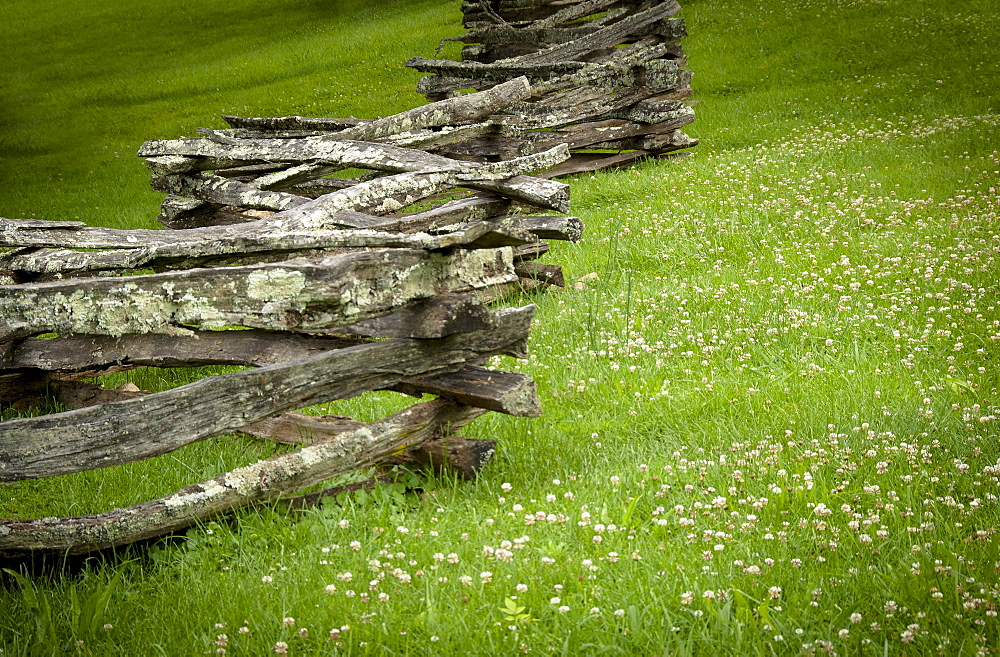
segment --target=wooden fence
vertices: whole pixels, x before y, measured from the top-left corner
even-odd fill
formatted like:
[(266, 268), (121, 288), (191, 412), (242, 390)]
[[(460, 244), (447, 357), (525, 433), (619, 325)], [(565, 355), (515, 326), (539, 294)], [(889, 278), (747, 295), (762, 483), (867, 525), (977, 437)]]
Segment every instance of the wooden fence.
[[(692, 121), (690, 79), (679, 41), (686, 33), (676, 0), (487, 0), (464, 3), (463, 62), (414, 58), (407, 64), (428, 74), (417, 87), (432, 103), (378, 120), (223, 116), (231, 128), (201, 131), (197, 138), (148, 142), (142, 147), (155, 189), (167, 194), (158, 218), (163, 230), (119, 230), (85, 226), (79, 222), (0, 219), (0, 406), (26, 414), (0, 422), (0, 482), (13, 482), (114, 466), (162, 455), (207, 437), (234, 432), (302, 446), (135, 506), (83, 517), (0, 520), (0, 556), (21, 556), (37, 550), (79, 554), (169, 533), (234, 509), (281, 496), (303, 504), (323, 493), (286, 497), (342, 473), (386, 462), (443, 467), (472, 478), (492, 453), (496, 442), (458, 437), (461, 427), (488, 410), (523, 416), (541, 413), (533, 381), (528, 376), (483, 368), (494, 354), (523, 356), (534, 307), (500, 308), (493, 302), (514, 291), (563, 284), (560, 267), (539, 262), (551, 240), (579, 240), (583, 226), (569, 211), (568, 186), (548, 178), (663, 156), (698, 143), (679, 129)], [(245, 368), (153, 394), (129, 386), (111, 391), (90, 380), (102, 374), (142, 367), (192, 367), (208, 364)], [(379, 390), (434, 397), (377, 422), (303, 414), (295, 410)]]
[[(0, 219), (0, 395), (0, 405), (32, 412), (0, 423), (0, 481), (13, 482), (114, 466), (161, 455), (207, 437), (234, 432), (305, 446), (186, 487), (162, 498), (105, 513), (80, 517), (0, 520), (0, 556), (17, 556), (40, 550), (77, 554), (161, 535), (249, 504), (288, 495), (339, 474), (385, 462), (435, 464), (472, 477), (493, 451), (494, 441), (457, 437), (463, 425), (488, 410), (522, 416), (540, 414), (533, 381), (525, 375), (483, 368), (494, 354), (523, 356), (534, 307), (499, 308), (492, 302), (514, 290), (562, 283), (560, 268), (538, 262), (552, 240), (577, 240), (583, 227), (568, 211), (568, 186), (525, 174), (565, 162), (570, 153), (564, 143), (494, 163), (468, 162), (435, 153), (498, 113), (534, 94), (523, 76), (477, 92), (377, 120), (225, 117), (232, 127), (184, 139), (148, 142), (141, 147), (156, 189), (168, 193), (159, 217), (163, 230), (120, 230), (86, 226), (78, 222)], [(246, 368), (154, 394), (133, 388), (106, 389), (87, 380), (101, 374), (141, 367), (192, 367), (208, 364)], [(374, 423), (299, 414), (294, 410), (379, 390), (434, 397)]]
[(406, 65), (430, 74), (420, 80), (417, 90), (433, 101), (471, 90), (482, 90), (519, 76), (527, 76), (532, 85), (531, 97), (510, 106), (489, 120), (463, 129), (466, 138), (439, 147), (438, 154), (467, 159), (504, 160), (536, 153), (564, 143), (572, 149), (572, 158), (543, 175), (550, 177), (623, 165), (641, 158), (663, 156), (698, 144), (680, 129), (694, 119), (693, 109), (683, 100), (691, 96), (691, 72), (683, 69), (687, 63), (679, 42), (686, 33), (684, 20), (675, 16), (680, 8), (676, 0), (483, 0), (462, 5), (467, 34), (448, 40), (463, 42), (462, 62), (414, 57)]

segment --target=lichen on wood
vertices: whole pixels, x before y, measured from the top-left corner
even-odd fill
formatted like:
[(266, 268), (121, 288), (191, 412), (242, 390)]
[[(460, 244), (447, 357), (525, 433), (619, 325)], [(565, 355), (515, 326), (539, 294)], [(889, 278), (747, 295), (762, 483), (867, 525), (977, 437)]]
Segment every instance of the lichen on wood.
[(510, 247), (445, 254), (411, 249), (359, 251), (310, 259), (302, 258), (275, 264), (200, 269), (118, 278), (83, 278), (26, 285), (0, 286), (0, 342), (45, 333), (81, 333), (116, 336), (134, 333), (186, 333), (191, 325), (211, 330), (233, 325), (257, 328), (304, 329), (334, 328), (385, 314), (410, 301), (443, 293), (486, 287), (515, 280)]
[[(472, 136), (464, 141), (441, 145), (436, 152), (453, 157), (507, 158), (525, 155), (561, 141), (559, 134), (581, 124), (622, 119), (622, 137), (650, 136), (642, 140), (621, 141), (591, 133), (575, 133), (576, 140), (565, 140), (573, 150), (571, 160), (555, 166), (546, 173), (546, 178), (623, 165), (648, 156), (661, 157), (698, 142), (674, 130), (693, 119), (691, 108), (649, 101), (683, 100), (691, 96), (691, 74), (679, 42), (687, 34), (684, 20), (675, 16), (680, 8), (676, 0), (568, 0), (559, 2), (466, 2), (463, 6), (468, 33), (447, 40), (464, 42), (461, 61), (414, 57), (407, 64), (429, 75), (420, 80), (416, 89), (430, 100), (461, 96), (466, 89), (486, 90), (516, 75), (525, 75), (532, 81), (532, 95), (492, 116), (490, 122), (503, 128)], [(586, 151), (595, 149), (618, 150), (598, 159)]]
[(483, 411), (443, 401), (434, 401), (410, 407), (386, 419), (334, 435), (290, 453), (257, 462), (187, 487), (163, 498), (125, 508), (90, 516), (25, 520), (0, 520), (0, 555), (21, 556), (40, 550), (72, 555), (125, 544), (179, 530), (216, 516), (257, 502), (276, 498), (330, 478), (417, 449), (428, 440), (441, 436), (442, 427), (459, 423)]
[[(211, 435), (232, 432), (307, 446), (293, 453), (245, 466), (151, 502), (92, 517), (0, 521), (0, 555), (11, 556), (42, 549), (76, 554), (163, 534), (248, 504), (286, 494), (340, 473), (380, 462), (446, 469), (472, 479), (497, 448), (495, 439), (467, 439), (452, 434), (486, 410), (534, 418), (542, 409), (531, 377), (482, 367), (496, 354), (525, 357), (533, 307), (493, 310), (484, 305), (511, 290), (561, 282), (561, 269), (534, 261), (550, 249), (543, 239), (579, 240), (583, 228), (577, 217), (538, 215), (539, 211), (569, 212), (569, 186), (531, 173), (565, 165), (571, 153), (563, 141), (528, 139), (504, 118), (538, 93), (524, 77), (506, 80), (486, 71), (487, 87), (382, 119), (224, 116), (231, 129), (198, 129), (199, 137), (145, 143), (140, 151), (164, 199), (159, 218), (166, 230), (121, 230), (86, 226), (78, 222), (0, 219), (0, 333), (0, 404), (22, 408), (49, 399), (71, 410), (0, 422), (0, 480), (16, 481), (106, 467), (161, 455)], [(668, 94), (677, 68), (635, 70), (631, 51), (598, 69), (585, 62), (555, 61), (470, 68), (515, 73), (570, 87), (577, 71), (610, 89), (617, 77), (656, 79)], [(316, 418), (294, 411), (313, 404), (356, 396), (375, 390), (439, 397), (372, 424), (339, 417)], [(199, 365), (234, 365), (253, 369), (212, 376), (169, 390), (150, 394), (131, 386), (108, 390), (86, 378), (141, 367), (188, 367)], [(547, 33), (554, 44), (568, 44), (611, 26), (613, 13), (581, 28), (554, 27)], [(654, 131), (615, 134), (618, 139), (651, 135)], [(594, 140), (610, 141), (611, 133), (593, 132)], [(368, 171), (360, 175), (339, 172), (355, 167)], [(622, 101), (605, 112), (631, 107)]]
[(15, 481), (106, 467), (166, 453), (189, 443), (226, 432), (278, 413), (395, 385), (408, 378), (423, 374), (435, 374), (458, 370), (470, 360), (513, 351), (526, 339), (535, 307), (529, 306), (504, 314), (496, 329), (454, 335), (440, 340), (398, 339), (355, 346), (251, 370), (211, 377), (167, 391), (133, 399), (38, 417), (13, 419), (0, 423), (0, 481)]

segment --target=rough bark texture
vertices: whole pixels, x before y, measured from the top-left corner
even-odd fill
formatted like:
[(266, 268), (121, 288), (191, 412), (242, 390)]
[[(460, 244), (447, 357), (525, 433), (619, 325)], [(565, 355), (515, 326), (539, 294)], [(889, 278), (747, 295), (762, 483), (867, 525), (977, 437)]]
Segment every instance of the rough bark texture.
[(541, 415), (541, 408), (534, 381), (526, 375), (515, 373), (497, 372), (477, 367), (467, 367), (449, 374), (437, 375), (432, 377), (422, 376), (408, 379), (395, 389), (405, 392), (429, 393), (468, 405), (504, 413), (515, 416), (536, 417)]
[(297, 195), (268, 190), (223, 177), (201, 173), (154, 176), (152, 186), (156, 191), (190, 197), (196, 199), (224, 205), (235, 205), (254, 209), (279, 211), (300, 205), (309, 200)]
[[(531, 228), (507, 220), (502, 226), (499, 222), (479, 222), (457, 226), (455, 232), (436, 234), (390, 232), (365, 228), (354, 230), (320, 228), (312, 231), (296, 226), (290, 230), (256, 224), (237, 225), (210, 240), (197, 239), (197, 234), (207, 231), (158, 231), (140, 247), (98, 252), (27, 247), (0, 254), (0, 269), (16, 273), (49, 274), (83, 274), (88, 272), (150, 270), (161, 271), (257, 262), (271, 262), (303, 256), (318, 256), (350, 249), (402, 248), (441, 251), (457, 247), (474, 248), (490, 248), (519, 245), (533, 240)], [(357, 213), (338, 213), (332, 214), (335, 220), (355, 222), (357, 215), (376, 228), (385, 221)], [(120, 231), (126, 234), (121, 243), (127, 246), (128, 231)]]
[(268, 117), (241, 117), (223, 114), (222, 118), (234, 128), (247, 128), (262, 131), (301, 130), (321, 130), (327, 132), (333, 132), (365, 123), (368, 120), (353, 118), (310, 118), (298, 116)]
[(474, 480), (484, 465), (492, 458), (496, 448), (496, 439), (474, 439), (455, 436), (448, 436), (427, 441), (420, 448), (408, 451), (406, 454), (389, 459), (391, 463), (414, 465), (433, 470), (454, 473), (467, 480)]
[(482, 300), (473, 294), (446, 294), (408, 304), (390, 315), (367, 320), (339, 328), (338, 332), (347, 334), (374, 337), (394, 337), (431, 338), (444, 337), (458, 333), (486, 330), (496, 326), (497, 314), (486, 307)]
[(0, 554), (13, 557), (39, 550), (54, 551), (71, 555), (124, 544), (169, 533), (258, 501), (276, 498), (349, 471), (377, 463), (395, 455), (403, 454), (442, 434), (442, 429), (482, 411), (443, 401), (435, 401), (410, 407), (389, 418), (342, 433), (292, 452), (255, 463), (185, 488), (163, 498), (110, 512), (91, 516), (26, 520), (0, 520)]
[(297, 360), (209, 378), (171, 390), (142, 397), (40, 417), (15, 419), (0, 423), (0, 480), (7, 481), (58, 475), (130, 462), (169, 452), (191, 442), (236, 429), (250, 423), (278, 413), (336, 399), (350, 398), (365, 391), (389, 387), (413, 376), (458, 370), (469, 360), (513, 350), (527, 338), (533, 306), (504, 313), (501, 327), (490, 331), (462, 334), (434, 341), (399, 339), (332, 351)]
[(339, 133), (326, 137), (326, 139), (342, 139), (371, 140), (430, 127), (476, 122), (530, 95), (530, 87), (527, 78), (519, 77), (494, 87), (487, 92), (434, 102), (393, 116), (375, 120), (346, 129)]
[[(48, 339), (31, 338), (14, 344), (0, 359), (0, 370), (37, 370), (63, 374), (80, 373), (84, 376), (95, 376), (104, 372), (143, 367), (193, 367), (211, 365), (257, 366), (302, 358), (327, 351), (363, 344), (360, 338), (258, 330), (238, 331), (192, 331), (191, 335), (135, 334), (120, 336), (73, 335)], [(482, 329), (493, 327), (484, 323)]]
[[(407, 65), (430, 75), (419, 81), (417, 89), (431, 101), (460, 95), (466, 89), (485, 90), (516, 75), (525, 75), (532, 83), (532, 98), (517, 102), (489, 119), (503, 128), (439, 146), (437, 152), (457, 158), (505, 159), (533, 152), (549, 144), (565, 142), (574, 150), (572, 158), (548, 172), (546, 178), (623, 165), (644, 157), (654, 157), (698, 143), (675, 130), (694, 119), (689, 107), (668, 102), (690, 97), (691, 73), (681, 69), (687, 64), (678, 42), (686, 35), (684, 19), (673, 17), (680, 8), (676, 0), (567, 0), (563, 2), (514, 3), (503, 1), (467, 2), (462, 6), (469, 33), (450, 39), (465, 42), (461, 62), (413, 57)], [(576, 131), (579, 124), (604, 122), (619, 119), (616, 132)], [(596, 159), (582, 149), (628, 151)], [(620, 141), (641, 135), (645, 138)], [(575, 139), (562, 139), (572, 133)]]
[(203, 138), (145, 142), (138, 154), (143, 157), (156, 157), (168, 155), (209, 158), (227, 158), (246, 162), (263, 161), (297, 162), (310, 161), (335, 165), (345, 168), (356, 167), (396, 173), (411, 172), (452, 172), (462, 184), (478, 189), (500, 192), (513, 198), (564, 211), (569, 207), (548, 198), (559, 198), (561, 189), (542, 179), (530, 185), (522, 173), (548, 168), (570, 156), (565, 147), (556, 147), (548, 151), (485, 167), (410, 149), (371, 142), (326, 140), (320, 137), (293, 140), (273, 139), (231, 139), (224, 143)]
[(0, 342), (50, 332), (63, 334), (80, 333), (117, 336), (135, 333), (186, 334), (192, 325), (211, 330), (231, 326), (288, 330), (333, 328), (384, 315), (412, 300), (509, 282), (514, 279), (510, 248), (460, 251), (452, 255), (405, 249), (352, 252), (310, 260), (302, 259), (271, 265), (192, 270), (119, 278), (86, 278), (18, 286), (0, 286)]
[[(540, 402), (536, 394), (533, 381), (527, 375), (494, 371), (468, 365), (452, 373), (424, 375), (408, 378), (386, 389), (420, 398), (424, 394), (430, 394), (485, 411), (490, 410), (516, 416), (538, 417), (541, 413)], [(308, 444), (345, 430), (361, 427), (362, 423), (347, 417), (326, 415), (313, 416), (292, 412), (286, 412), (247, 424), (232, 430), (275, 442), (290, 444)], [(51, 379), (47, 387), (47, 394), (69, 409), (79, 409), (145, 397), (152, 394), (129, 384), (116, 389), (106, 389), (94, 384), (80, 381)]]
[[(404, 463), (473, 478), (495, 450), (495, 440), (454, 437), (462, 426), (488, 410), (532, 418), (542, 412), (533, 381), (524, 375), (481, 368), (495, 353), (525, 357), (532, 307), (495, 311), (484, 305), (516, 288), (528, 290), (561, 283), (560, 267), (535, 262), (550, 246), (538, 240), (579, 240), (583, 226), (576, 217), (539, 215), (539, 211), (569, 212), (568, 185), (528, 174), (570, 163), (568, 143), (676, 148), (676, 120), (645, 129), (630, 128), (638, 117), (673, 112), (686, 78), (671, 40), (683, 31), (683, 24), (623, 0), (502, 1), (495, 7), (544, 21), (537, 26), (509, 23), (490, 8), (484, 15), (504, 26), (470, 45), (468, 63), (429, 62), (442, 73), (431, 86), (441, 101), (378, 120), (226, 116), (230, 129), (200, 129), (196, 138), (148, 142), (141, 149), (156, 189), (167, 194), (158, 218), (167, 230), (115, 230), (68, 222), (0, 219), (0, 317), (0, 405), (24, 408), (55, 402), (73, 410), (0, 422), (0, 481), (14, 481), (113, 466), (160, 455), (209, 436), (234, 431), (305, 447), (186, 488), (162, 499), (91, 517), (0, 521), (0, 555), (11, 556), (42, 549), (76, 554), (159, 535), (261, 500), (269, 500), (340, 473), (378, 463)], [(375, 389), (440, 397), (374, 423), (292, 412), (316, 403), (356, 396)], [(138, 367), (190, 367), (202, 365), (244, 366), (252, 369), (206, 378), (165, 392), (147, 393), (129, 385), (112, 391), (83, 379)], [(564, 116), (585, 105), (621, 130), (575, 128)], [(310, 494), (292, 504), (307, 504), (322, 496)], [(533, 132), (532, 125), (560, 131)]]

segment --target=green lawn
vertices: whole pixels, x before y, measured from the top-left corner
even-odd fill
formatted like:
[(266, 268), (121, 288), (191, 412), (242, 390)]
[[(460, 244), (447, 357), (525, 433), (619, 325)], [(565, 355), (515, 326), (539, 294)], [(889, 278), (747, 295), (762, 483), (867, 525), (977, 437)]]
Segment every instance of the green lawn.
[[(419, 495), (397, 483), (298, 515), (265, 508), (69, 572), (53, 567), (0, 590), (0, 655), (45, 654), (342, 654), (970, 654), (998, 652), (1000, 589), (998, 386), (1000, 207), (1000, 19), (991, 1), (765, 0), (755, 5), (725, 0), (684, 2), (698, 116), (689, 132), (703, 140), (693, 156), (573, 180), (573, 209), (588, 225), (580, 245), (556, 244), (548, 257), (583, 285), (530, 298), (539, 308), (528, 360), (496, 362), (534, 375), (546, 408), (542, 419), (481, 418), (466, 433), (500, 439), (500, 451), (475, 484), (423, 478)], [(0, 75), (4, 97), (0, 216), (80, 219), (107, 226), (151, 226), (158, 201), (134, 152), (141, 142), (220, 125), (218, 113), (376, 116), (419, 104), (405, 58), (433, 53), (439, 38), (459, 32), (459, 2), (393, 2), (326, 5), (276, 2), (194, 6), (169, 0), (136, 13), (124, 2), (41, 6), (13, 2), (0, 33), (13, 60)], [(91, 513), (140, 501), (273, 452), (273, 446), (222, 436), (153, 461), (92, 473), (0, 487), (0, 517)], [(386, 396), (323, 407), (328, 413), (378, 414), (398, 401)], [(185, 382), (189, 372), (132, 373), (142, 387), (166, 387)]]

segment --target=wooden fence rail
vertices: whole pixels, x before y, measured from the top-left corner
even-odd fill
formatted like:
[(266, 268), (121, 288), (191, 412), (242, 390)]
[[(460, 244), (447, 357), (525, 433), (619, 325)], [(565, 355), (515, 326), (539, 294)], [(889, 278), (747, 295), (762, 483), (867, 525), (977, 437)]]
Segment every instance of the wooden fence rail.
[[(0, 219), (0, 406), (10, 418), (0, 423), (0, 481), (8, 483), (110, 467), (162, 455), (208, 437), (234, 432), (300, 446), (296, 450), (233, 470), (152, 501), (91, 516), (0, 520), (0, 557), (15, 557), (41, 551), (81, 554), (164, 534), (251, 504), (289, 495), (337, 475), (385, 462), (448, 468), (471, 479), (492, 455), (496, 441), (460, 438), (461, 427), (487, 411), (534, 417), (542, 410), (530, 376), (484, 368), (494, 355), (524, 356), (534, 307), (504, 308), (495, 303), (512, 292), (564, 284), (560, 267), (540, 262), (551, 240), (579, 240), (584, 226), (569, 211), (569, 187), (550, 178), (671, 154), (698, 143), (680, 129), (692, 121), (690, 80), (679, 41), (686, 33), (676, 0), (483, 0), (463, 4), (462, 62), (414, 57), (407, 65), (427, 74), (417, 86), (429, 104), (379, 119), (222, 116), (230, 127), (189, 138), (148, 142), (141, 147), (155, 189), (166, 194), (158, 218), (160, 230), (116, 230), (76, 222)], [(103, 388), (93, 377), (141, 367), (194, 367), (208, 364), (244, 368), (159, 392)], [(302, 414), (301, 408), (381, 390), (433, 397), (375, 422)], [(303, 505), (317, 495), (290, 498)]]
[(572, 149), (572, 158), (544, 174), (549, 177), (619, 166), (646, 157), (660, 157), (698, 144), (680, 129), (694, 119), (693, 109), (685, 100), (691, 96), (691, 72), (684, 69), (687, 63), (679, 42), (686, 34), (684, 20), (675, 16), (681, 6), (674, 0), (483, 0), (462, 5), (466, 34), (446, 40), (463, 42), (462, 62), (414, 57), (406, 64), (429, 75), (421, 79), (416, 89), (430, 100), (452, 97), (467, 90), (489, 89), (522, 75), (531, 81), (531, 95), (501, 109), (486, 121), (466, 128), (462, 139), (438, 146), (435, 152), (452, 157), (503, 160), (533, 154), (563, 143)]
[[(219, 475), (159, 499), (93, 516), (0, 521), (0, 556), (17, 556), (40, 550), (77, 554), (157, 536), (253, 503), (287, 495), (351, 470), (389, 462), (449, 468), (471, 478), (494, 451), (494, 440), (471, 440), (456, 435), (466, 423), (488, 410), (520, 416), (538, 416), (541, 407), (530, 376), (484, 368), (496, 354), (523, 357), (534, 307), (504, 308), (494, 303), (512, 291), (563, 283), (560, 268), (538, 262), (552, 240), (579, 240), (583, 226), (568, 211), (568, 186), (528, 174), (566, 161), (570, 151), (562, 143), (502, 161), (483, 163), (446, 156), (440, 146), (533, 93), (524, 76), (489, 88), (377, 120), (225, 117), (232, 129), (202, 131), (197, 138), (147, 142), (139, 151), (150, 169), (154, 188), (169, 194), (161, 207), (162, 230), (120, 230), (86, 226), (74, 221), (0, 220), (0, 406), (32, 413), (0, 422), (0, 482), (14, 482), (109, 467), (162, 455), (211, 436), (234, 432), (301, 446), (294, 451)], [(220, 364), (244, 368), (160, 392), (104, 388), (90, 380), (101, 374), (144, 367), (189, 367)], [(298, 409), (379, 390), (434, 397), (374, 423), (302, 414)], [(336, 177), (347, 169), (365, 171), (360, 176)]]

